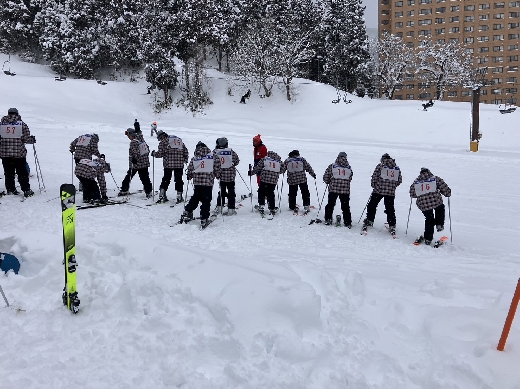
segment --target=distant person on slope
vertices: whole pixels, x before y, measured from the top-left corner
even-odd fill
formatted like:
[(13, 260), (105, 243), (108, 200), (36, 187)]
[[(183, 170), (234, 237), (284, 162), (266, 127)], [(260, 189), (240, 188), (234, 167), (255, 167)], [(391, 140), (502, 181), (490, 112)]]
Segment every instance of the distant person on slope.
[(151, 125), (151, 137), (155, 136), (154, 135), (154, 133), (158, 136), (157, 126), (157, 122), (155, 120)]
[(134, 124), (134, 128), (136, 132), (141, 132), (140, 125), (140, 124), (137, 119), (135, 119)]
[(424, 234), (419, 237), (415, 243), (419, 244), (423, 242), (429, 246), (433, 239), (435, 225), (438, 232), (443, 231), (445, 218), (445, 208), (441, 194), (449, 198), (451, 195), (451, 190), (442, 178), (433, 175), (428, 168), (422, 167), (419, 175), (410, 187), (410, 196), (417, 199), (416, 203), (417, 207), (421, 210), (425, 217), (425, 225)]
[(380, 162), (376, 167), (372, 175), (371, 184), (373, 191), (367, 206), (367, 216), (363, 223), (362, 231), (367, 231), (368, 227), (373, 226), (378, 204), (384, 198), (385, 212), (387, 216), (387, 222), (389, 226), (389, 231), (393, 234), (395, 233), (396, 223), (395, 209), (394, 205), (396, 188), (402, 183), (402, 177), (401, 172), (394, 159), (385, 153), (381, 158)]
[(296, 199), (298, 190), (298, 186), (300, 188), (304, 210), (307, 214), (310, 210), (310, 192), (308, 188), (306, 172), (307, 172), (315, 179), (316, 175), (310, 165), (305, 158), (301, 157), (298, 150), (293, 150), (288, 154), (288, 158), (284, 162), (281, 168), (282, 175), (287, 170), (287, 180), (289, 188), (288, 199), (290, 209), (294, 212), (298, 213), (298, 207), (296, 204)]
[(213, 152), (220, 160), (221, 164), (220, 187), (219, 195), (217, 199), (217, 213), (221, 212), (224, 204), (224, 199), (227, 199), (228, 210), (225, 214), (229, 216), (236, 215), (236, 210), (235, 208), (236, 204), (235, 200), (236, 196), (235, 189), (236, 167), (240, 161), (236, 152), (228, 147), (228, 139), (224, 137), (216, 139), (216, 148)]
[(108, 201), (106, 183), (104, 174), (110, 172), (110, 165), (102, 158), (96, 160), (86, 159), (82, 159), (76, 164), (75, 171), (76, 176), (82, 184), (83, 188), (83, 202), (85, 203), (90, 202), (94, 204), (99, 203), (105, 203)]
[[(255, 168), (259, 161), (266, 157), (268, 152), (266, 147), (263, 143), (261, 139), (261, 135), (259, 134), (254, 137), (253, 136), (254, 156), (254, 167), (255, 165)], [(257, 174), (257, 185), (260, 186), (260, 174)]]
[(26, 167), (26, 158), (27, 152), (25, 144), (32, 144), (36, 143), (35, 137), (30, 134), (30, 130), (26, 123), (22, 121), (21, 116), (16, 108), (9, 108), (8, 114), (1, 119), (0, 126), (0, 156), (4, 170), (5, 184), (8, 195), (15, 195), (19, 194), (15, 185), (15, 173), (18, 177), (18, 181), (25, 197), (31, 197), (35, 193), (30, 189), (29, 174)]
[[(84, 134), (72, 141), (70, 145), (69, 150), (74, 156), (75, 163), (77, 164), (83, 159), (87, 159), (92, 160), (93, 154), (99, 158), (104, 158), (104, 155), (100, 154), (98, 149), (99, 137), (97, 134)], [(79, 191), (82, 191), (82, 184), (80, 180)]]
[(129, 151), (129, 169), (122, 183), (120, 192), (119, 192), (118, 196), (124, 196), (129, 195), (129, 190), (130, 182), (136, 173), (138, 173), (146, 194), (147, 199), (152, 197), (152, 184), (150, 180), (148, 169), (150, 165), (149, 158), (149, 149), (142, 135), (141, 131), (137, 132), (134, 128), (129, 128), (124, 132), (130, 140)]
[(350, 185), (353, 175), (352, 169), (347, 159), (347, 154), (344, 152), (340, 152), (337, 157), (334, 163), (329, 165), (323, 176), (323, 180), (328, 186), (328, 202), (325, 208), (325, 224), (330, 226), (333, 222), (333, 212), (338, 196), (340, 200), (343, 218), (343, 222), (346, 227), (351, 228), (352, 224), (351, 214), (349, 200), (350, 202)]
[(277, 210), (275, 206), (275, 196), (274, 192), (278, 181), (283, 162), (278, 154), (270, 150), (264, 158), (260, 159), (252, 171), (248, 172), (249, 176), (255, 174), (260, 176), (260, 183), (258, 193), (258, 211), (263, 214), (264, 210), (265, 201), (267, 197), (269, 211), (273, 216)]
[(183, 142), (181, 138), (171, 135), (159, 130), (157, 136), (159, 143), (157, 151), (153, 150), (151, 154), (154, 158), (163, 158), (163, 164), (164, 172), (160, 187), (158, 203), (167, 202), (168, 200), (166, 193), (170, 184), (173, 172), (175, 188), (177, 194), (176, 200), (177, 204), (183, 201), (183, 187), (184, 183), (182, 178), (184, 165), (188, 162), (189, 154), (188, 150)]
[(199, 141), (196, 146), (194, 156), (191, 160), (188, 166), (187, 179), (189, 180), (193, 179), (194, 187), (194, 192), (188, 203), (186, 204), (185, 209), (181, 217), (181, 222), (187, 222), (193, 219), (193, 212), (198, 206), (199, 202), (201, 203), (200, 212), (201, 227), (205, 227), (209, 222), (210, 212), (212, 197), (213, 186), (215, 178), (219, 179), (221, 172), (221, 161), (205, 144)]

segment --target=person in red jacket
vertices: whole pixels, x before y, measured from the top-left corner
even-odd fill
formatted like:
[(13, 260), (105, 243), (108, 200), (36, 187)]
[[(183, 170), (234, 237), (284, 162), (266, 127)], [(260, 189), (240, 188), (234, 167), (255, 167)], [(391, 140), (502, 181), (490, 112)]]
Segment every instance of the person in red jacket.
[[(261, 136), (260, 134), (259, 134), (254, 137), (253, 136), (254, 156), (254, 166), (256, 166), (260, 160), (261, 160), (265, 157), (266, 157), (268, 152), (266, 146), (262, 143)], [(260, 185), (260, 174), (257, 174), (257, 184)]]

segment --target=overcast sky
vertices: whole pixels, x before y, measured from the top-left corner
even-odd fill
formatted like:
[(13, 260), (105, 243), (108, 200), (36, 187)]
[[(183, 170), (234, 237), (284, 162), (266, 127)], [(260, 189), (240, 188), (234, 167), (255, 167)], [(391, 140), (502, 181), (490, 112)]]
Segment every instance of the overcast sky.
[(362, 2), (365, 7), (366, 5), (365, 16), (366, 24), (367, 28), (377, 28), (377, 14), (378, 4), (377, 0), (363, 0)]

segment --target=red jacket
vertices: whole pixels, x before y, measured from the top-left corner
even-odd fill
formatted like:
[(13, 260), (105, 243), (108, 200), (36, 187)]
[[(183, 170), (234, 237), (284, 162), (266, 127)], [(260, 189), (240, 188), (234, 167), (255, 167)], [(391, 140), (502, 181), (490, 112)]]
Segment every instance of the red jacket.
[(254, 148), (254, 166), (256, 166), (258, 162), (267, 156), (267, 151), (268, 153), (266, 146), (261, 142), (256, 146)]

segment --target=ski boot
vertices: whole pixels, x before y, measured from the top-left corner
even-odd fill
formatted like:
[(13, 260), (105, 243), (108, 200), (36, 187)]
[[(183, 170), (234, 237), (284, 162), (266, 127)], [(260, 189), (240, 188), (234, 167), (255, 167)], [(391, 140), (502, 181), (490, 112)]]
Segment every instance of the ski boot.
[(7, 195), (19, 195), (19, 192), (15, 189), (13, 190), (7, 190)]
[(237, 213), (235, 209), (228, 209), (228, 211), (224, 213), (224, 215), (229, 216), (233, 216), (237, 214)]
[(362, 229), (362, 234), (366, 234), (368, 231), (368, 227), (369, 227), (373, 226), (373, 222), (367, 219), (364, 219)]
[(168, 202), (168, 199), (166, 194), (166, 190), (162, 188), (161, 188), (159, 192), (159, 197), (157, 201), (157, 203), (164, 203)]
[(222, 208), (224, 208), (220, 205), (221, 206), (217, 205), (213, 213), (216, 215), (220, 214), (221, 212), (222, 214)]
[(24, 192), (24, 197), (26, 198), (34, 196), (34, 192), (30, 189), (25, 191)]
[(120, 190), (120, 191), (117, 196), (120, 197), (127, 196), (131, 194), (129, 193), (131, 192), (127, 191)]
[(414, 245), (419, 245), (425, 242), (424, 236), (423, 235), (419, 236), (414, 242)]
[(395, 225), (391, 226), (393, 225), (388, 225), (388, 230), (393, 237), (395, 237), (396, 233), (396, 227)]
[(325, 219), (324, 224), (327, 225), (332, 225), (332, 219)]
[(205, 229), (209, 224), (209, 219), (201, 219), (200, 222), (201, 229)]
[(352, 227), (352, 224), (343, 223), (345, 224), (343, 225), (349, 229), (353, 228)]
[(185, 210), (181, 216), (181, 220), (180, 218), (179, 224), (186, 223), (187, 223), (192, 220), (193, 220), (193, 212), (189, 212)]
[(440, 232), (444, 230), (444, 225), (437, 225), (436, 228), (437, 232)]
[(177, 195), (176, 204), (178, 204), (182, 202), (183, 202), (182, 192), (177, 192)]
[(146, 198), (148, 199), (153, 197), (153, 191), (149, 191), (151, 192), (146, 193)]

